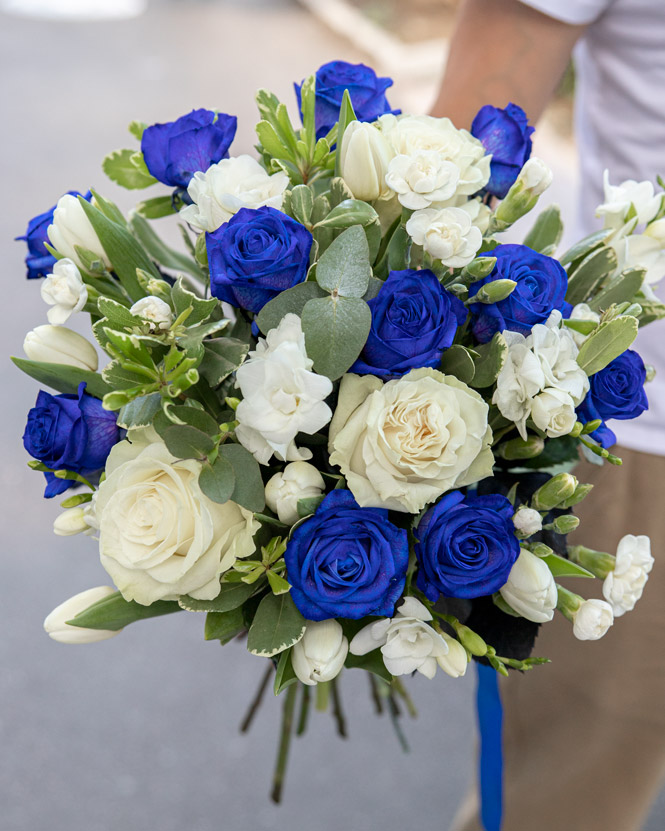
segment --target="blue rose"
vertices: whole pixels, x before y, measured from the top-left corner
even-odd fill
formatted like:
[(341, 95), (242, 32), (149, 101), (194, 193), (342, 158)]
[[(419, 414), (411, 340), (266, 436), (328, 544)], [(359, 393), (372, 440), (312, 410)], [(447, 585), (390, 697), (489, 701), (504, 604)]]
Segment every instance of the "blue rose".
[(349, 370), (354, 373), (375, 375), (380, 377), (401, 375), (413, 368), (438, 366), (444, 350), (451, 346), (458, 326), (464, 323), (467, 313), (463, 303), (456, 297), (444, 289), (431, 270), (409, 270), (391, 272), (376, 297), (368, 301), (372, 314), (370, 334), (359, 358)]
[[(317, 139), (326, 135), (338, 120), (340, 108), (345, 90), (348, 89), (356, 117), (360, 121), (372, 122), (385, 113), (399, 114), (401, 110), (392, 110), (384, 92), (394, 83), (390, 77), (379, 78), (373, 70), (363, 64), (353, 64), (338, 60), (323, 64), (316, 72), (316, 101), (315, 118)], [(301, 109), (301, 85), (294, 84), (299, 109)]]
[(474, 118), (471, 129), (472, 135), (480, 140), (488, 154), (492, 154), (490, 167), (491, 175), (485, 190), (503, 200), (516, 179), (525, 162), (529, 159), (532, 149), (531, 136), (535, 129), (528, 122), (524, 109), (510, 102), (505, 109), (487, 105), (482, 107)]
[[(51, 273), (56, 260), (54, 256), (50, 254), (45, 245), (49, 240), (47, 232), (53, 221), (53, 215), (56, 207), (55, 205), (47, 211), (30, 219), (25, 235), (17, 237), (14, 239), (27, 242), (28, 252), (25, 258), (25, 262), (27, 269), (27, 278), (32, 279), (44, 277)], [(91, 196), (90, 192), (84, 195), (74, 191), (67, 192), (76, 197), (82, 195), (85, 199), (90, 200)]]
[(648, 408), (648, 402), (644, 387), (646, 380), (646, 370), (640, 355), (633, 350), (627, 350), (611, 362), (605, 368), (589, 377), (590, 387), (588, 394), (578, 409), (579, 420), (584, 423), (598, 419), (602, 420), (603, 424), (590, 435), (605, 448), (613, 446), (617, 441), (615, 433), (604, 423), (607, 419), (629, 420), (637, 417)]
[[(43, 391), (39, 392), (35, 407), (30, 410), (23, 438), (24, 447), (30, 455), (54, 470), (64, 469), (80, 473), (88, 478), (103, 468), (110, 450), (120, 440), (120, 430), (116, 423), (116, 414), (103, 409), (101, 401), (85, 393), (85, 383), (80, 383), (77, 395), (66, 394), (52, 395)], [(58, 479), (51, 473), (45, 473), (47, 484), (44, 496), (48, 498), (58, 495), (76, 484), (73, 480)]]
[(281, 292), (305, 280), (309, 263), (312, 235), (305, 227), (282, 212), (268, 206), (255, 209), (242, 208), (226, 223), (213, 232), (205, 234), (211, 280), (211, 293), (219, 299), (237, 307), (256, 312)]
[(147, 168), (152, 175), (161, 182), (172, 187), (186, 188), (196, 171), (205, 171), (213, 164), (228, 156), (228, 150), (235, 136), (237, 125), (237, 117), (204, 109), (197, 109), (173, 122), (155, 124), (146, 128), (142, 136), (141, 148)]
[(481, 496), (464, 495), (457, 490), (448, 493), (425, 513), (414, 532), (417, 538), (415, 549), (419, 566), (417, 580), (418, 587), (431, 601), (436, 601), (440, 594), (449, 597), (474, 598), (491, 594), (504, 585), (521, 549), (514, 533), (512, 518), (514, 511), (511, 503), (506, 497), (496, 494)]
[(296, 606), (307, 619), (318, 621), (337, 617), (357, 619), (370, 615), (392, 616), (395, 604), (404, 588), (409, 555), (408, 533), (389, 522), (387, 510), (375, 508), (360, 508), (349, 490), (336, 489), (327, 495), (313, 516), (293, 530), (284, 555), (288, 579), (292, 586), (291, 595)]
[(535, 324), (544, 323), (554, 309), (561, 311), (564, 317), (568, 316), (572, 307), (564, 300), (568, 285), (566, 272), (557, 260), (534, 251), (527, 246), (516, 244), (499, 245), (484, 255), (496, 257), (497, 261), (493, 271), (484, 279), (470, 285), (469, 295), (473, 296), (483, 285), (498, 279), (509, 279), (518, 283), (508, 298), (494, 304), (471, 303), (470, 308), (472, 316), (472, 331), (477, 340), (482, 343), (490, 341), (495, 333), (506, 329), (528, 335)]

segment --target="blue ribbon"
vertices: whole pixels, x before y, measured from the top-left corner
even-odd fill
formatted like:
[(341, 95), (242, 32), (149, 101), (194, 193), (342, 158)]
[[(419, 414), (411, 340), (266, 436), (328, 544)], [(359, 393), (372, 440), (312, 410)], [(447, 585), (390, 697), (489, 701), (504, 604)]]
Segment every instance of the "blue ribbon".
[(478, 678), (477, 695), (477, 710), (480, 735), (480, 780), (481, 818), (485, 831), (501, 831), (503, 807), (503, 768), (502, 735), (503, 713), (498, 684), (498, 673), (490, 666), (477, 663)]

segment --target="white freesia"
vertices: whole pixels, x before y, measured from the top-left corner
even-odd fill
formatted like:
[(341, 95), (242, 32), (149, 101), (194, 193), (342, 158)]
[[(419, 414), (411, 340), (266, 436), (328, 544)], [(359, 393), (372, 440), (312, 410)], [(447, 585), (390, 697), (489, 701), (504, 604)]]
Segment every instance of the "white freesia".
[(256, 159), (246, 154), (222, 160), (210, 166), (205, 172), (197, 171), (191, 180), (187, 190), (193, 204), (185, 207), (180, 212), (180, 217), (201, 231), (213, 232), (242, 208), (257, 208), (265, 206), (281, 209), (284, 192), (289, 183), (288, 176), (282, 172), (269, 175)]
[(478, 393), (456, 378), (429, 368), (411, 370), (404, 377), (384, 383), (374, 376), (348, 374), (343, 377), (340, 387), (337, 406), (329, 431), (330, 463), (340, 467), (354, 496), (360, 505), (416, 513), (446, 491), (476, 482), (492, 474), (493, 458), (491, 448), (492, 432), (488, 424), (488, 405)]
[(533, 156), (526, 161), (519, 174), (515, 184), (521, 185), (522, 187), (530, 192), (532, 196), (539, 196), (547, 190), (553, 181), (553, 174), (551, 168), (540, 158)]
[(80, 268), (85, 268), (76, 251), (76, 246), (92, 252), (103, 264), (107, 270), (111, 270), (111, 263), (93, 227), (77, 197), (70, 194), (64, 194), (59, 200), (54, 211), (52, 224), (48, 227), (47, 232), (51, 245), (64, 257), (69, 258)]
[(291, 653), (291, 660), (294, 672), (301, 682), (310, 686), (329, 681), (336, 677), (343, 667), (349, 648), (348, 640), (344, 635), (341, 625), (335, 619), (329, 619), (318, 622), (307, 621), (305, 632), (303, 636), (294, 646)]
[(650, 537), (643, 535), (626, 535), (620, 541), (617, 548), (615, 567), (606, 577), (603, 584), (603, 595), (611, 606), (615, 617), (621, 616), (626, 612), (631, 611), (641, 597), (649, 575), (654, 563), (654, 559), (651, 554)]
[(89, 526), (86, 520), (85, 508), (78, 506), (64, 510), (54, 521), (53, 529), (55, 534), (61, 536), (66, 536), (75, 535), (89, 530)]
[(406, 230), (416, 244), (423, 246), (424, 250), (436, 259), (440, 259), (443, 265), (455, 268), (465, 266), (474, 258), (482, 243), (482, 233), (473, 223), (469, 212), (459, 208), (450, 207), (439, 209), (433, 208), (418, 210), (413, 213), (406, 223)]
[(320, 495), (326, 486), (318, 469), (308, 462), (298, 461), (287, 464), (282, 472), (276, 473), (268, 482), (265, 487), (265, 495), (266, 503), (270, 509), (276, 513), (280, 521), (292, 525), (299, 520), (297, 504), (300, 499), (312, 498)]
[(173, 321), (173, 314), (169, 305), (165, 301), (158, 297), (152, 295), (142, 298), (131, 306), (130, 313), (144, 319), (150, 323), (151, 331), (157, 332), (167, 330)]
[(356, 199), (367, 201), (390, 198), (394, 193), (386, 184), (385, 179), (389, 164), (395, 154), (392, 148), (379, 129), (371, 123), (353, 121), (347, 127), (344, 133), (339, 153), (340, 167), (340, 174)]
[(287, 314), (276, 328), (269, 331), (265, 339), (260, 338), (256, 348), (236, 372), (236, 384), (241, 389), (243, 398), (236, 411), (236, 418), (239, 423), (236, 432), (238, 439), (255, 457), (261, 464), (267, 464), (274, 453), (282, 461), (301, 461), (311, 458), (311, 450), (296, 448), (295, 437), (299, 432), (314, 434), (330, 421), (332, 413), (324, 399), (332, 392), (332, 383), (328, 378), (312, 371), (313, 362), (307, 355), (300, 318), (293, 314)]
[(448, 654), (437, 657), (437, 662), (439, 666), (445, 673), (454, 678), (465, 676), (469, 660), (466, 650), (459, 641), (446, 633), (441, 634), (448, 647)]
[(39, 326), (27, 333), (23, 345), (24, 351), (28, 358), (35, 361), (64, 364), (91, 371), (96, 371), (98, 367), (98, 355), (93, 345), (81, 335), (63, 326), (56, 326), (45, 324)]
[(101, 562), (125, 598), (146, 605), (161, 599), (173, 600), (185, 594), (201, 599), (212, 599), (220, 592), (220, 576), (234, 565), (235, 559), (250, 556), (255, 550), (253, 536), (260, 526), (250, 511), (230, 501), (220, 504), (209, 499), (199, 488), (200, 462), (192, 459), (177, 460), (152, 428), (129, 430), (128, 439), (115, 445), (106, 461), (106, 478), (98, 488), (95, 509), (98, 524)]
[(522, 549), (510, 572), (507, 582), (499, 591), (504, 600), (517, 612), (523, 617), (533, 622), (541, 623), (552, 620), (557, 603), (558, 595), (556, 584), (552, 573), (547, 565), (541, 558), (526, 550)]
[(67, 644), (80, 644), (98, 642), (115, 636), (123, 630), (105, 630), (91, 629), (68, 625), (66, 621), (72, 620), (77, 615), (95, 603), (115, 593), (115, 589), (108, 586), (100, 586), (82, 592), (68, 599), (54, 609), (46, 618), (44, 622), (44, 628), (51, 638), (59, 642)]
[[(585, 303), (578, 303), (573, 308), (569, 318), (570, 320), (587, 321), (595, 323), (600, 323), (600, 314), (593, 310)], [(569, 330), (574, 341), (578, 348), (582, 345), (588, 336), (576, 331), (575, 329), (570, 328)]]
[(53, 325), (63, 325), (71, 315), (79, 311), (85, 306), (88, 296), (87, 288), (75, 263), (70, 258), (63, 258), (54, 264), (52, 274), (48, 275), (41, 285), (41, 296), (44, 301), (51, 306), (47, 313), (48, 322)]
[(665, 218), (650, 223), (642, 234), (636, 234), (618, 237), (612, 244), (612, 248), (616, 251), (618, 258), (618, 270), (622, 271), (628, 268), (644, 268), (646, 272), (642, 291), (647, 291), (665, 276)]
[(527, 537), (539, 532), (542, 528), (542, 516), (537, 510), (522, 505), (513, 516), (513, 525), (522, 537)]
[(435, 675), (439, 659), (448, 655), (449, 646), (445, 639), (426, 622), (432, 621), (432, 615), (420, 601), (413, 597), (405, 597), (394, 618), (385, 618), (371, 623), (359, 631), (351, 641), (350, 652), (355, 655), (364, 655), (377, 648), (381, 648), (384, 663), (388, 671), (395, 676), (409, 674), (417, 670), (431, 680)]
[(388, 140), (397, 154), (410, 157), (420, 151), (433, 151), (441, 160), (454, 163), (459, 172), (458, 180), (455, 191), (457, 195), (472, 195), (482, 189), (489, 181), (491, 156), (487, 155), (481, 142), (465, 130), (457, 129), (449, 118), (406, 115), (397, 117), (391, 114), (387, 114), (380, 117), (377, 122), (383, 134)]
[(574, 614), (573, 629), (574, 636), (581, 640), (597, 640), (604, 636), (613, 623), (614, 619), (612, 608), (605, 600), (591, 599), (582, 602), (578, 609)]
[(385, 179), (386, 183), (396, 194), (401, 205), (412, 210), (427, 208), (434, 203), (447, 201), (455, 194), (459, 178), (459, 169), (454, 163), (441, 158), (434, 150), (419, 150), (412, 155), (397, 155), (391, 160)]
[(596, 216), (604, 218), (605, 227), (618, 230), (623, 226), (630, 211), (634, 210), (638, 225), (650, 222), (657, 214), (661, 206), (663, 195), (654, 193), (654, 185), (648, 181), (638, 182), (634, 180), (627, 180), (616, 186), (611, 185), (609, 179), (609, 171), (605, 170), (603, 179), (605, 201), (596, 209)]

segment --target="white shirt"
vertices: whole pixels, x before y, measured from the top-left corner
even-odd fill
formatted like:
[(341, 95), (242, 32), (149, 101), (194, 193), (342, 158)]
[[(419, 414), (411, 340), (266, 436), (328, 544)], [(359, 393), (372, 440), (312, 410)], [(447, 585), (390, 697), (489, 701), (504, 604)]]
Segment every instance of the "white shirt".
[[(602, 172), (608, 168), (613, 185), (628, 179), (655, 181), (658, 174), (665, 175), (665, 0), (520, 0), (527, 5), (565, 23), (589, 25), (575, 51), (577, 83), (575, 115), (580, 162), (581, 180), (579, 229), (580, 237), (601, 226), (595, 218), (595, 209), (603, 201)], [(610, 421), (620, 445), (640, 451), (665, 455), (665, 322), (655, 322), (641, 331), (634, 345), (646, 363), (657, 368), (656, 379), (646, 386), (650, 409), (634, 421)], [(659, 290), (661, 298), (665, 297), (664, 279)]]

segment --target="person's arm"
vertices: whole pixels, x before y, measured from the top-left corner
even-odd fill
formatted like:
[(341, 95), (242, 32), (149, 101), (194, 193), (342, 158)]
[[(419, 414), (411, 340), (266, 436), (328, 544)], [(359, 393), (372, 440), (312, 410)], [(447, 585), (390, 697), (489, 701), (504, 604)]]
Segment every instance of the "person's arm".
[(574, 45), (586, 27), (562, 22), (529, 7), (518, 0), (464, 0), (451, 41), (448, 59), (438, 96), (431, 113), (436, 116), (447, 116), (459, 127), (469, 128), (474, 115), (485, 103), (504, 108), (509, 101), (522, 106), (532, 123), (539, 118), (556, 88), (568, 63)]

